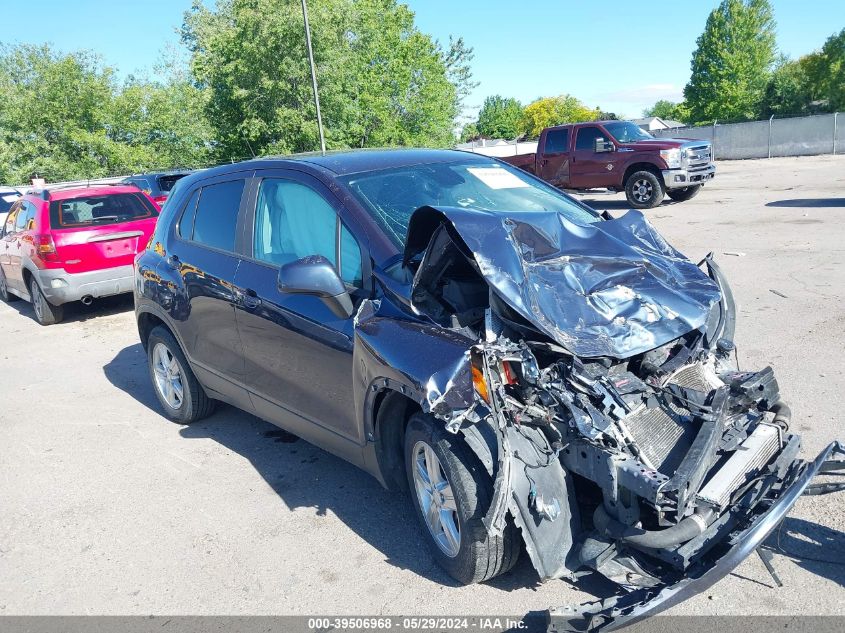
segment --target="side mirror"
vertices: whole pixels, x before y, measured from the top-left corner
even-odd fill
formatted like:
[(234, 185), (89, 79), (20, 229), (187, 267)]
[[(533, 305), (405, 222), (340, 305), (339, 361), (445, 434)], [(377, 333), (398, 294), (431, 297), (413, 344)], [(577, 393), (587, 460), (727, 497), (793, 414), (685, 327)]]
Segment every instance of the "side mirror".
[(353, 303), (345, 285), (337, 273), (334, 267), (323, 255), (311, 255), (284, 265), (280, 268), (278, 278), (278, 289), (284, 293), (312, 295), (321, 298), (334, 315), (342, 319), (349, 318), (353, 313)]
[(595, 139), (595, 145), (594, 152), (599, 153), (611, 152), (615, 150), (614, 144), (610, 142), (601, 137)]

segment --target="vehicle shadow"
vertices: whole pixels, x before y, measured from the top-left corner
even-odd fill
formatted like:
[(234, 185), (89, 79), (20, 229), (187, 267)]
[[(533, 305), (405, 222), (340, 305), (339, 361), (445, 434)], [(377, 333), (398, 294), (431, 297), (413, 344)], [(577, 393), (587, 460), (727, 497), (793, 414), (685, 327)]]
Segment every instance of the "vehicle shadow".
[[(369, 544), (381, 552), (389, 564), (411, 571), (437, 583), (453, 587), (459, 586), (438, 565), (425, 546), (423, 529), (418, 522), (408, 495), (387, 491), (370, 475), (345, 461), (306, 442), (250, 414), (222, 404), (211, 417), (181, 429), (180, 434), (188, 440), (197, 438), (211, 439), (247, 459), (291, 511), (301, 508), (312, 508), (319, 517), (331, 512)], [(161, 411), (149, 378), (144, 351), (140, 343), (122, 349), (102, 370), (110, 383), (156, 413)], [(491, 581), (490, 586), (507, 591), (540, 585), (539, 577), (523, 551), (520, 560), (512, 571)], [(159, 418), (162, 424), (170, 424), (163, 418)]]
[[(800, 567), (818, 576), (826, 578), (845, 588), (845, 532), (841, 532), (826, 526), (798, 518), (787, 517), (764, 543), (776, 553), (789, 559)], [(778, 569), (777, 557), (773, 565)], [(780, 572), (785, 576), (785, 571)]]
[[(97, 299), (90, 305), (86, 306), (80, 302), (72, 302), (64, 305), (64, 315), (62, 321), (54, 327), (60, 327), (65, 324), (82, 322), (97, 318), (123, 313), (135, 309), (131, 292), (119, 295)], [(33, 307), (30, 302), (19, 299), (6, 304), (14, 309), (21, 315), (36, 321)]]
[(845, 198), (812, 198), (808, 199), (787, 199), (770, 202), (764, 206), (771, 207), (798, 208), (845, 208)]

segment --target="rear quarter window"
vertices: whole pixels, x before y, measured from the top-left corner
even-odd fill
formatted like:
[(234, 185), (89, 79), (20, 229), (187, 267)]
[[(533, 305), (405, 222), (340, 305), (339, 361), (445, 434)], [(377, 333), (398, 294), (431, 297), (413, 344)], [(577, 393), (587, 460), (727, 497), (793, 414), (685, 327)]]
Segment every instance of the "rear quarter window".
[(52, 229), (75, 228), (116, 224), (158, 216), (158, 212), (154, 205), (141, 193), (116, 193), (107, 195), (89, 196), (60, 200), (55, 200), (50, 203), (50, 221)]
[[(246, 182), (243, 179), (207, 185), (201, 188), (200, 195), (194, 216), (190, 237), (192, 241), (217, 249), (230, 252), (234, 251), (236, 228), (242, 193)], [(187, 227), (180, 227), (180, 237), (187, 238)]]

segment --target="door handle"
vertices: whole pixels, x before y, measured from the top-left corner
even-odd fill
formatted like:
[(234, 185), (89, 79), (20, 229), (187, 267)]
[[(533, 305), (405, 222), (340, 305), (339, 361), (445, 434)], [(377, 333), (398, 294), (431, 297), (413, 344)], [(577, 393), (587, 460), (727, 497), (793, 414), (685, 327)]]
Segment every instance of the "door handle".
[(253, 289), (248, 288), (239, 293), (239, 297), (242, 304), (245, 308), (250, 309), (255, 309), (261, 304), (261, 300)]
[(169, 265), (174, 268), (178, 268), (181, 266), (181, 262), (178, 256), (176, 255), (170, 255), (166, 260)]

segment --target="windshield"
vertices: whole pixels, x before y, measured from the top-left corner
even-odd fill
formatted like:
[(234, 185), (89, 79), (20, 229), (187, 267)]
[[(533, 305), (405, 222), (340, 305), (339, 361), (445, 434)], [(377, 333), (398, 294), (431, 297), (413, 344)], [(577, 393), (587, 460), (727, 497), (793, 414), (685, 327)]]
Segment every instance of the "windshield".
[(622, 143), (627, 143), (636, 141), (653, 139), (654, 137), (635, 124), (630, 122), (611, 122), (604, 124), (605, 129), (612, 135), (617, 142)]
[(399, 250), (404, 248), (410, 216), (420, 206), (447, 206), (513, 213), (536, 211), (557, 211), (572, 221), (583, 224), (599, 221), (599, 216), (578, 204), (557, 190), (537, 181), (518, 169), (496, 162), (472, 162), (466, 163), (440, 163), (411, 166), (353, 175), (345, 179), (347, 186), (361, 202)]
[(72, 228), (86, 226), (98, 226), (154, 217), (159, 214), (153, 205), (142, 193), (117, 193), (107, 195), (91, 196), (62, 200), (53, 201), (50, 205), (51, 227), (55, 229), (60, 228)]

